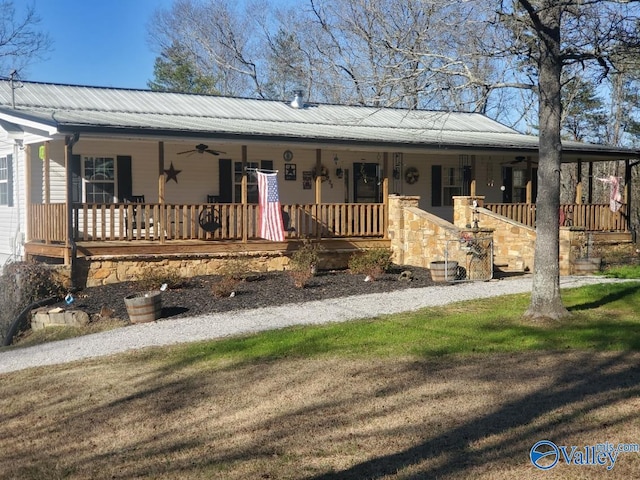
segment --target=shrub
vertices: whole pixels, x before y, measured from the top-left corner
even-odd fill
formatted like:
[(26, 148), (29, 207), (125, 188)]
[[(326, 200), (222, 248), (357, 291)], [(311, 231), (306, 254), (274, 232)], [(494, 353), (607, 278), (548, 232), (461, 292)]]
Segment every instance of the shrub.
[(0, 336), (3, 343), (13, 322), (23, 309), (35, 301), (53, 297), (63, 297), (66, 291), (62, 280), (55, 270), (45, 264), (17, 262), (6, 266), (0, 278)]
[(318, 266), (319, 256), (317, 245), (311, 242), (305, 241), (298, 250), (293, 253), (290, 260), (291, 270), (299, 271), (306, 270), (310, 271)]
[(251, 273), (251, 269), (249, 263), (247, 259), (237, 258), (233, 258), (225, 261), (223, 265), (220, 269), (219, 274), (224, 277), (229, 277), (236, 280), (240, 281), (244, 281)]
[(365, 274), (374, 280), (383, 273), (389, 271), (392, 265), (391, 258), (392, 254), (390, 250), (383, 248), (373, 248), (375, 249), (366, 250), (355, 254), (350, 257), (348, 264), (350, 272), (354, 274)]
[(213, 297), (219, 298), (230, 297), (232, 293), (236, 292), (238, 286), (241, 282), (241, 280), (236, 279), (228, 275), (224, 275), (217, 281), (211, 286)]
[(145, 291), (158, 290), (165, 283), (169, 289), (175, 289), (180, 288), (185, 285), (185, 280), (179, 273), (177, 269), (170, 268), (166, 269), (155, 267), (147, 267), (142, 272), (137, 282), (137, 285), (140, 290)]
[(213, 284), (212, 288), (212, 292), (215, 297), (218, 298), (228, 297), (237, 290), (239, 284), (247, 279), (251, 273), (251, 269), (247, 259), (237, 258), (226, 260), (219, 271), (220, 279)]
[(293, 280), (294, 284), (296, 288), (302, 288), (306, 287), (311, 277), (313, 277), (317, 268), (319, 260), (317, 245), (310, 242), (304, 242), (302, 246), (292, 254), (290, 261), (290, 267), (289, 274)]

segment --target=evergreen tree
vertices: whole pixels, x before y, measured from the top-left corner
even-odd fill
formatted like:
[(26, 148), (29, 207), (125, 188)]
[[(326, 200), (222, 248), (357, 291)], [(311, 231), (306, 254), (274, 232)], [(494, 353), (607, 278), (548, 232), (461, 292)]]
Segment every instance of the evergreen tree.
[(200, 73), (186, 50), (182, 48), (179, 45), (175, 44), (170, 47), (161, 53), (161, 56), (156, 59), (154, 67), (154, 80), (147, 82), (150, 90), (161, 91), (204, 94), (219, 94), (215, 87), (215, 79)]

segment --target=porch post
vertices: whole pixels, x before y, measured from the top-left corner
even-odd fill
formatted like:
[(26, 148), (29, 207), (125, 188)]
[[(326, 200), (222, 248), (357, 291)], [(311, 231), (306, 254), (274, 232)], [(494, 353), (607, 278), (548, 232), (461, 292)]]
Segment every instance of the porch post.
[(533, 204), (532, 177), (533, 170), (532, 167), (532, 161), (530, 155), (527, 158), (527, 171), (526, 194), (526, 204)]
[(49, 141), (44, 142), (44, 159), (41, 160), (44, 162), (44, 203), (49, 205), (50, 201), (50, 173), (49, 150)]
[(248, 159), (247, 146), (242, 144), (242, 168), (241, 191), (242, 213), (243, 224), (242, 229), (242, 239), (243, 243), (248, 243), (248, 228), (249, 224), (248, 213), (248, 190), (247, 192), (248, 176), (247, 167)]
[(581, 159), (579, 159), (577, 165), (577, 175), (576, 194), (575, 203), (578, 204), (582, 204), (583, 185), (582, 178), (582, 163)]
[(588, 173), (588, 194), (587, 203), (592, 205), (593, 201), (593, 162), (591, 161), (589, 162)]
[(316, 149), (316, 165), (315, 192), (315, 196), (314, 215), (316, 219), (316, 237), (319, 241), (320, 237), (321, 239), (322, 227), (320, 220), (321, 188), (322, 180), (321, 172), (322, 150), (320, 149)]
[(72, 147), (74, 142), (70, 136), (65, 136), (65, 143), (64, 158), (65, 162), (66, 184), (65, 207), (66, 213), (65, 217), (66, 231), (65, 239), (64, 262), (65, 265), (70, 265), (71, 263), (70, 249), (73, 235), (73, 228), (71, 220), (73, 215), (72, 206), (72, 176), (71, 163)]
[(477, 188), (476, 173), (476, 157), (475, 155), (471, 155), (471, 175), (470, 192), (470, 196), (475, 197), (476, 197)]
[(382, 224), (383, 230), (383, 238), (388, 238), (389, 204), (389, 156), (388, 152), (384, 152), (383, 157), (383, 171), (384, 173), (382, 193), (383, 197), (383, 220)]
[(158, 141), (158, 163), (159, 167), (158, 188), (158, 196), (160, 207), (159, 218), (160, 220), (157, 234), (159, 235), (161, 244), (165, 244), (165, 235), (163, 235), (163, 230), (167, 228), (166, 221), (166, 216), (164, 210), (165, 192), (164, 165), (164, 141)]

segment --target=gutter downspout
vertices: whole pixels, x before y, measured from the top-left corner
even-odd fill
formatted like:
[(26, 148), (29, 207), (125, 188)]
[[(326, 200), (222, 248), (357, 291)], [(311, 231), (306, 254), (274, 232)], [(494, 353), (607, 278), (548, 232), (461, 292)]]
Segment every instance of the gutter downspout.
[(65, 155), (66, 177), (66, 203), (67, 237), (67, 241), (70, 248), (70, 291), (73, 292), (77, 291), (77, 287), (75, 278), (77, 247), (74, 237), (73, 218), (73, 178), (71, 166), (72, 149), (79, 139), (79, 133), (75, 133), (74, 136), (65, 136)]

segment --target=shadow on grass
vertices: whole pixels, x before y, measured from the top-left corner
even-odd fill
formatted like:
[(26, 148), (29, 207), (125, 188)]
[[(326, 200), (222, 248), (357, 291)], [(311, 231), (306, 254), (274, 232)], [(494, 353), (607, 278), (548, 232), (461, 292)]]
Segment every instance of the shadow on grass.
[[(603, 284), (587, 287), (583, 287), (584, 295), (589, 297), (590, 293), (594, 298), (591, 300), (577, 305), (569, 306), (569, 311), (574, 312), (594, 309), (627, 299), (637, 299), (640, 293), (640, 284), (634, 283), (629, 285), (621, 284)], [(603, 294), (604, 291), (608, 293)]]
[[(631, 354), (622, 353), (611, 358), (596, 361), (587, 354), (582, 355), (581, 360), (568, 362), (562, 368), (548, 373), (557, 377), (552, 387), (538, 390), (505, 403), (494, 411), (436, 435), (423, 442), (389, 455), (382, 455), (341, 470), (309, 477), (314, 480), (331, 480), (399, 478), (410, 480), (422, 480), (428, 478), (464, 478), (464, 473), (473, 468), (483, 471), (491, 467), (505, 468), (509, 464), (529, 464), (529, 450), (537, 441), (542, 440), (561, 423), (578, 421), (585, 415), (621, 401), (632, 400), (640, 394), (640, 366), (630, 366), (626, 356)], [(565, 435), (579, 434), (592, 439), (602, 426), (587, 427), (583, 425), (578, 428), (568, 427), (563, 429)], [(609, 418), (605, 421), (607, 426), (638, 421), (639, 414), (617, 418)], [(609, 473), (603, 467), (601, 472), (588, 472), (596, 478), (601, 474)], [(499, 441), (483, 442), (488, 438), (504, 438)], [(559, 416), (550, 414), (557, 411), (569, 412)], [(486, 446), (470, 448), (473, 444)], [(426, 463), (431, 466), (419, 467)], [(402, 475), (403, 470), (410, 472)], [(531, 466), (532, 473), (536, 470)]]

